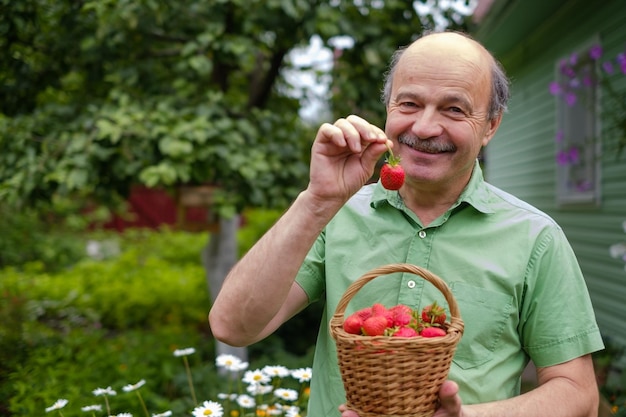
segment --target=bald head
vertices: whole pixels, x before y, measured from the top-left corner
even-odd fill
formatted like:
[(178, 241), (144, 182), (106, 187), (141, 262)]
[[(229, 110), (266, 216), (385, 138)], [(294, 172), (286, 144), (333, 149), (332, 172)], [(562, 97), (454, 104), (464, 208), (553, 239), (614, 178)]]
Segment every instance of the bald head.
[(509, 96), (509, 81), (500, 65), (482, 45), (464, 34), (457, 32), (436, 32), (422, 36), (407, 47), (397, 50), (392, 57), (389, 69), (385, 77), (383, 96), (384, 105), (389, 106), (394, 76), (397, 71), (409, 70), (413, 67), (435, 63), (452, 63), (474, 68), (475, 72), (490, 88), (490, 94), (487, 115), (488, 119), (493, 119), (505, 112)]

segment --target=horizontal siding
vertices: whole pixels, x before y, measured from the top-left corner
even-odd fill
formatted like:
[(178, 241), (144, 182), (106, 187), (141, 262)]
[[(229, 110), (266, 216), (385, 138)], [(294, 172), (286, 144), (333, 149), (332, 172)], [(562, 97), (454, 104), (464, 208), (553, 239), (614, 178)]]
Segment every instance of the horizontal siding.
[[(526, 37), (523, 43), (499, 57), (512, 79), (512, 97), (508, 112), (504, 116), (500, 129), (485, 151), (485, 175), (488, 181), (545, 211), (560, 224), (572, 245), (585, 276), (601, 331), (626, 345), (626, 274), (623, 261), (611, 258), (609, 249), (612, 244), (626, 241), (622, 223), (626, 218), (626, 152), (616, 160), (614, 149), (609, 149), (610, 141), (604, 140), (601, 176), (601, 201), (597, 207), (557, 207), (555, 195), (556, 183), (555, 138), (556, 99), (549, 94), (548, 86), (555, 76), (555, 63), (575, 48), (596, 36), (601, 40), (605, 58), (614, 57), (618, 52), (626, 50), (626, 6), (622, 0), (609, 0), (602, 2), (590, 2), (582, 0), (566, 1), (558, 12)], [(619, 88), (626, 89), (626, 77), (619, 73), (615, 78)]]

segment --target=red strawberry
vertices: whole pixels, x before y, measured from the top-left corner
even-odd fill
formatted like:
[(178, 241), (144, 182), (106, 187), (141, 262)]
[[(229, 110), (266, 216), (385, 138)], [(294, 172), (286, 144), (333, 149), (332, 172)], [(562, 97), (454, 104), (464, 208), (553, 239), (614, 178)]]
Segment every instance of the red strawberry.
[(381, 182), (384, 188), (390, 190), (397, 190), (401, 188), (404, 182), (405, 176), (404, 170), (400, 164), (393, 165), (387, 161), (382, 167), (380, 172), (380, 176)]
[(387, 322), (387, 327), (393, 327), (394, 320), (393, 313), (389, 310), (383, 305), (379, 303), (375, 303), (371, 308), (372, 312), (372, 316), (382, 316), (386, 318)]
[(389, 155), (385, 164), (381, 167), (380, 176), (381, 183), (383, 187), (389, 190), (396, 190), (400, 189), (404, 182), (405, 178), (405, 174), (404, 170), (400, 164), (400, 158), (395, 156), (388, 145), (388, 148)]
[(425, 327), (420, 333), (421, 336), (430, 338), (433, 337), (439, 337), (444, 336), (446, 335), (446, 331), (444, 329), (437, 327)]
[(437, 304), (437, 302), (435, 302), (428, 306), (424, 307), (421, 313), (421, 317), (424, 323), (435, 324), (441, 325), (445, 323), (446, 318), (445, 309)]
[(343, 328), (347, 333), (352, 334), (361, 334), (361, 329), (363, 324), (363, 320), (359, 316), (358, 314), (354, 313), (345, 319), (343, 324)]
[(372, 316), (372, 309), (371, 307), (367, 307), (362, 309), (361, 309), (354, 313), (355, 314), (359, 316), (363, 321)]
[(392, 335), (395, 337), (414, 337), (418, 335), (418, 333), (415, 329), (408, 327), (401, 327)]
[(362, 327), (364, 334), (370, 336), (379, 336), (383, 335), (388, 324), (386, 317), (381, 315), (377, 316), (373, 316), (365, 320)]
[(384, 314), (384, 313), (389, 310), (382, 304), (380, 303), (376, 303), (372, 305), (371, 308), (372, 315), (380, 315)]
[(389, 310), (393, 315), (393, 327), (399, 327), (408, 325), (411, 321), (412, 317), (412, 312), (411, 308), (403, 304), (399, 304), (389, 309)]

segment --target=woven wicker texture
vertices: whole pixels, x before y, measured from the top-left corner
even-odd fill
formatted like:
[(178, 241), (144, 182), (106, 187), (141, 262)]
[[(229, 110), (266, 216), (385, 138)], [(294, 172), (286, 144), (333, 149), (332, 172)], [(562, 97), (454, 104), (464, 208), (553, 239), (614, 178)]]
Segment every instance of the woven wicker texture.
[[(338, 360), (347, 399), (346, 406), (359, 413), (360, 417), (429, 417), (433, 415), (438, 405), (438, 392), (441, 385), (446, 379), (456, 347), (462, 336), (464, 326), (457, 303), (446, 283), (440, 278), (426, 269), (414, 265), (401, 263), (382, 266), (370, 271), (351, 284), (341, 298), (330, 321), (330, 332), (336, 343)], [(344, 315), (348, 303), (363, 286), (375, 278), (394, 273), (412, 273), (430, 282), (445, 296), (450, 312), (450, 321), (446, 329), (446, 336), (433, 338), (415, 337), (410, 338), (379, 336), (365, 336), (350, 334), (343, 330)]]

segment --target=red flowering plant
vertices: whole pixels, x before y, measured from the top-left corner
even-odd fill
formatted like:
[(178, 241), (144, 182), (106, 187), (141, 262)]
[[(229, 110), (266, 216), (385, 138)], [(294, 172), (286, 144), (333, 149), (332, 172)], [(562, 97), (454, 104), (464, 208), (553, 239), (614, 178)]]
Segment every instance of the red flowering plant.
[[(586, 116), (571, 109), (583, 105), (590, 114), (595, 115), (597, 111), (597, 94), (602, 94), (602, 107), (603, 137), (615, 142), (615, 150), (618, 157), (626, 145), (626, 92), (615, 87), (614, 82), (624, 82), (619, 78), (626, 74), (626, 52), (620, 52), (615, 57), (608, 59), (603, 59), (603, 50), (601, 45), (595, 44), (583, 53), (574, 53), (559, 62), (557, 80), (550, 83), (549, 90), (552, 95), (561, 99), (571, 111), (569, 123), (577, 124), (576, 118)], [(560, 165), (575, 165), (584, 163), (585, 140), (569, 140), (561, 125), (556, 134), (557, 149), (556, 162)], [(576, 125), (572, 129), (580, 129), (581, 125)]]

